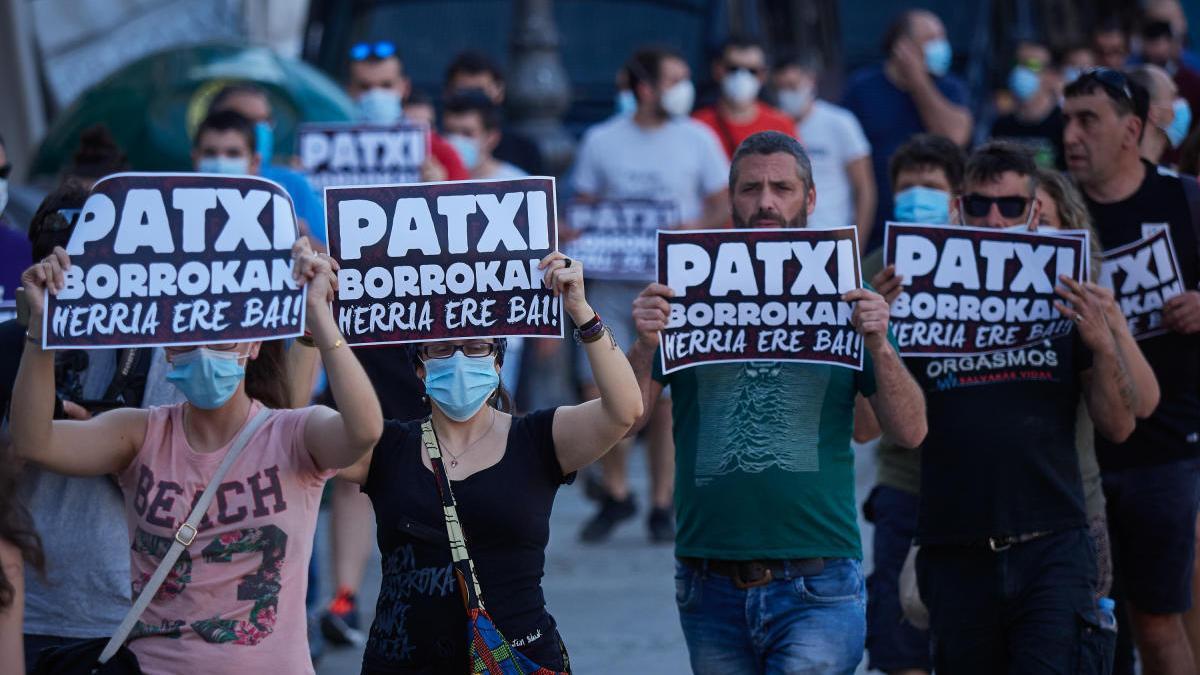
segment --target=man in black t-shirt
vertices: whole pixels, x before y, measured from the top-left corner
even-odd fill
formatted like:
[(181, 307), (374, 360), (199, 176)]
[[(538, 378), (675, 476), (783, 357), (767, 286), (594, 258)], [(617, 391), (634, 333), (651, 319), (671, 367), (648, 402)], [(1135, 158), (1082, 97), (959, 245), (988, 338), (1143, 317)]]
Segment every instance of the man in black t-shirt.
[[(1076, 421), (1080, 401), (1085, 402), (1100, 434), (1123, 440), (1134, 427), (1131, 384), (1099, 302), (1074, 282), (1057, 290), (1063, 299), (1059, 311), (1076, 322), (1072, 334), (1022, 349), (948, 358), (906, 358), (906, 363), (926, 395), (929, 427), (922, 449), (917, 570), (921, 594), (929, 608), (936, 673), (1102, 672), (1083, 663), (1100, 664), (1104, 659), (1094, 593), (1096, 582), (1095, 555), (1088, 534), (1076, 441)], [(958, 210), (967, 226), (1005, 228), (1038, 222), (1040, 206), (1035, 197), (1037, 167), (1029, 151), (1013, 143), (994, 142), (978, 149), (968, 160)]]
[(1169, 230), (1185, 291), (1166, 301), (1160, 317), (1166, 332), (1138, 342), (1157, 377), (1162, 395), (1160, 405), (1123, 444), (1097, 438), (1096, 448), (1103, 474), (1116, 574), (1127, 595), (1135, 635), (1146, 673), (1194, 672), (1194, 659), (1182, 616), (1191, 606), (1195, 522), (1200, 491), (1200, 293), (1196, 290), (1200, 265), (1195, 219), (1181, 177), (1143, 161), (1138, 154), (1146, 116), (1148, 94), (1118, 71), (1102, 69), (1086, 73), (1066, 88), (1064, 142), (1068, 167), (1082, 190), (1104, 250), (1134, 242), (1163, 227)]
[(998, 118), (992, 126), (991, 135), (993, 139), (1014, 141), (1031, 148), (1039, 167), (1065, 169), (1062, 147), (1062, 115), (1058, 102), (1062, 84), (1062, 76), (1053, 61), (1049, 47), (1036, 42), (1024, 41), (1017, 45), (1014, 66), (1009, 76), (1008, 87), (1016, 102), (1016, 107), (1012, 112)]

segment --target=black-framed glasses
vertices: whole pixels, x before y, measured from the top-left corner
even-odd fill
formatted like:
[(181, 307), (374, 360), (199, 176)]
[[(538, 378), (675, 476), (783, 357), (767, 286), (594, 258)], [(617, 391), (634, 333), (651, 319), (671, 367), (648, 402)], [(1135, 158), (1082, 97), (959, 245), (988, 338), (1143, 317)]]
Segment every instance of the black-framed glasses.
[(498, 345), (494, 342), (470, 342), (460, 345), (444, 342), (439, 342), (421, 346), (418, 351), (423, 360), (438, 359), (446, 359), (452, 357), (457, 351), (461, 351), (465, 356), (472, 358), (485, 358), (496, 353)]
[(963, 208), (966, 215), (975, 218), (981, 218), (987, 216), (991, 209), (992, 204), (996, 204), (1001, 215), (1006, 218), (1016, 218), (1024, 214), (1031, 198), (1020, 196), (1010, 196), (992, 197), (973, 193), (963, 196)]
[(1090, 79), (1100, 84), (1115, 99), (1128, 101), (1130, 105), (1134, 105), (1134, 97), (1127, 78), (1121, 71), (1105, 67), (1098, 67), (1085, 70), (1075, 82), (1076, 87), (1080, 82)]
[(370, 58), (385, 59), (395, 56), (397, 52), (395, 44), (390, 41), (385, 41), (369, 42), (362, 42), (355, 44), (350, 48), (349, 55), (353, 61), (362, 61)]

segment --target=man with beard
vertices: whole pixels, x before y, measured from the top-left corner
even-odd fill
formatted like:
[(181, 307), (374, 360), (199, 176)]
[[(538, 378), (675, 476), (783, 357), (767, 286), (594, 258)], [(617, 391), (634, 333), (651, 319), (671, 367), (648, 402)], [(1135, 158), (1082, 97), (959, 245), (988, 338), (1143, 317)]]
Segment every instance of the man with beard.
[[(638, 338), (629, 354), (649, 410), (668, 384), (672, 390), (677, 486), (676, 597), (693, 670), (699, 674), (786, 672), (852, 673), (862, 658), (865, 635), (865, 592), (855, 506), (853, 456), (850, 439), (856, 393), (867, 396), (884, 430), (910, 447), (918, 445), (926, 434), (924, 397), (900, 360), (888, 327), (888, 305), (882, 296), (867, 288), (847, 292), (842, 299), (855, 304), (852, 322), (865, 341), (863, 371), (822, 364), (772, 361), (699, 365), (664, 375), (657, 354), (659, 334), (668, 321), (671, 288), (650, 283), (633, 304)], [(770, 130), (747, 137), (733, 156), (729, 179), (734, 225), (744, 228), (805, 228), (817, 199), (810, 162), (797, 139)], [(780, 411), (770, 420), (736, 414), (738, 400)], [(738, 461), (748, 450), (737, 438), (759, 439), (767, 464)]]

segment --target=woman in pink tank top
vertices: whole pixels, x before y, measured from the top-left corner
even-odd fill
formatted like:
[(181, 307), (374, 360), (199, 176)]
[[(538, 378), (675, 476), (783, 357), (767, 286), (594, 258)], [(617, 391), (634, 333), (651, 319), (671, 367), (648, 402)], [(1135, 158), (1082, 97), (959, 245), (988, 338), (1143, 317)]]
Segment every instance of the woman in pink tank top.
[(22, 281), (32, 314), (13, 397), (10, 431), (19, 455), (60, 473), (82, 476), (116, 474), (124, 493), (131, 546), (132, 588), (135, 598), (148, 580), (240, 431), (264, 406), (273, 410), (225, 474), (190, 546), (183, 553), (133, 630), (128, 644), (146, 673), (311, 673), (304, 604), (308, 567), (322, 486), (339, 468), (350, 466), (374, 446), (382, 432), (381, 409), (365, 373), (340, 336), (329, 305), (335, 282), (331, 259), (314, 254), (304, 237), (293, 248), (294, 277), (308, 288), (306, 318), (313, 346), (294, 345), (293, 350), (317, 349), (342, 412), (319, 405), (290, 410), (283, 344), (277, 341), (167, 348), (172, 370), (167, 376), (184, 394), (188, 403), (148, 409), (120, 408), (85, 421), (53, 420), (54, 355), (40, 348), (43, 291), (59, 292), (71, 262), (62, 248), (24, 273)]

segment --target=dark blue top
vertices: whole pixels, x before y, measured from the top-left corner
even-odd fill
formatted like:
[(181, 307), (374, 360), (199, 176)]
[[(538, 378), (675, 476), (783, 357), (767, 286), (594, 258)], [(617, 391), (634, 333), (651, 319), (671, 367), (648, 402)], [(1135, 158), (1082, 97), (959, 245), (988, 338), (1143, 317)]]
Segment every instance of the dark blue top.
[[(848, 80), (843, 105), (857, 117), (871, 146), (874, 174), (878, 192), (878, 202), (874, 227), (866, 251), (870, 251), (882, 244), (884, 220), (891, 219), (893, 209), (892, 192), (888, 171), (888, 163), (895, 150), (915, 134), (927, 131), (922, 122), (912, 97), (889, 81), (881, 64), (859, 69)], [(968, 101), (966, 85), (952, 74), (934, 79), (938, 90), (953, 104), (966, 106)]]
[(325, 209), (322, 195), (318, 195), (304, 175), (289, 168), (272, 164), (263, 166), (260, 173), (262, 177), (280, 184), (292, 199), (297, 217), (305, 220), (314, 239), (326, 243)]

